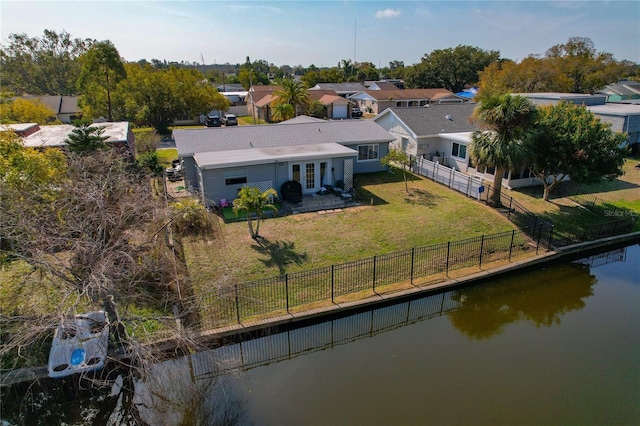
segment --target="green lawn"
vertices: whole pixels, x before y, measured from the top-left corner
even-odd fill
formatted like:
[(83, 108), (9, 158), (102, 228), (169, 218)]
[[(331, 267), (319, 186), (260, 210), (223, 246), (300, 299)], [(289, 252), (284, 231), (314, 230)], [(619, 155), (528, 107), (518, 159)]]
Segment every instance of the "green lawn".
[(220, 223), (214, 237), (185, 238), (183, 242), (186, 261), (194, 286), (198, 289), (205, 290), (217, 284), (241, 282), (278, 275), (283, 272), (295, 272), (420, 246), (511, 230), (514, 226), (493, 209), (431, 181), (417, 177), (409, 182), (409, 193), (405, 193), (405, 186), (401, 174), (381, 173), (357, 176), (357, 199), (362, 205), (331, 214), (306, 213), (268, 219), (261, 224), (260, 235), (265, 239), (259, 244), (250, 238), (246, 222)]
[[(579, 227), (586, 228), (592, 227), (617, 217), (616, 213), (611, 213), (618, 209), (626, 209), (629, 215), (636, 214), (640, 215), (640, 169), (635, 166), (640, 163), (639, 158), (630, 158), (625, 160), (623, 168), (625, 174), (611, 182), (605, 179), (598, 183), (589, 185), (580, 185), (569, 183), (565, 188), (563, 196), (553, 193), (549, 201), (543, 201), (541, 187), (505, 190), (506, 194), (511, 196), (532, 212), (552, 221), (559, 230)], [(640, 219), (636, 224), (634, 230), (640, 232)], [(595, 202), (597, 208), (590, 207)]]

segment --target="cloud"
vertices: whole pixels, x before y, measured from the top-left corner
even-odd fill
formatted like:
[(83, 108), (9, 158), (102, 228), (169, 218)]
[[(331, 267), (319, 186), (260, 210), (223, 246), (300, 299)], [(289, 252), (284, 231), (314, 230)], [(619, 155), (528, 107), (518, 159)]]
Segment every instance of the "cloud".
[(384, 10), (380, 10), (376, 11), (375, 16), (378, 19), (394, 18), (400, 15), (400, 10), (394, 10), (388, 8)]

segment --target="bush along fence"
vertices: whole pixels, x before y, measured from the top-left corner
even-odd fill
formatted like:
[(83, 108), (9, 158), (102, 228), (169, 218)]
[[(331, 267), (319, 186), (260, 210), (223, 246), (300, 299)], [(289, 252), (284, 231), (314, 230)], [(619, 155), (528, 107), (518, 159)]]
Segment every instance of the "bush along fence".
[[(446, 275), (451, 271), (469, 267), (480, 267), (484, 264), (500, 260), (510, 261), (515, 257), (534, 250), (546, 249), (547, 240), (541, 237), (534, 241), (522, 231), (515, 230), (500, 233), (420, 247), (305, 271), (285, 274), (279, 276), (233, 285), (228, 285), (186, 300), (187, 304), (200, 312), (200, 328), (204, 330), (280, 314), (289, 313), (291, 308), (322, 302), (327, 305), (344, 301), (346, 296), (361, 292), (380, 292), (389, 293), (402, 290), (398, 287), (384, 287), (392, 285), (405, 284), (403, 289), (423, 283), (431, 276)], [(544, 231), (536, 234), (543, 235)]]
[[(578, 195), (577, 191), (569, 198), (595, 213), (601, 214), (609, 219), (585, 227), (578, 225), (574, 225), (568, 228), (560, 229), (550, 222), (532, 213), (511, 197), (502, 193), (501, 198), (502, 208), (496, 209), (533, 239), (549, 246), (558, 247), (598, 239), (630, 232), (634, 227), (638, 216), (630, 211), (613, 206), (594, 196), (588, 196)], [(435, 181), (475, 199), (486, 203), (491, 192), (491, 185), (484, 186), (481, 179), (470, 176), (443, 165), (421, 158), (412, 161), (415, 173)]]

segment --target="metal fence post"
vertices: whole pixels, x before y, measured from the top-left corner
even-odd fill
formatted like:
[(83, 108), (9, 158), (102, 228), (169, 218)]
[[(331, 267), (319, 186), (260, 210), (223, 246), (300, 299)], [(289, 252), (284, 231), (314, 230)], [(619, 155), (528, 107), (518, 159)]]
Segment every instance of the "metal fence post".
[(510, 217), (512, 205), (513, 198), (509, 196), (510, 200), (508, 211), (508, 220), (510, 220)]
[(331, 302), (334, 303), (334, 266), (336, 265), (332, 264), (331, 267)]
[(449, 268), (449, 264), (450, 246), (450, 241), (448, 241), (447, 244), (447, 249), (446, 266), (446, 276), (448, 276)]
[(234, 285), (235, 289), (235, 300), (236, 308), (237, 320), (239, 324), (241, 323), (240, 318), (239, 300), (238, 291), (238, 284), (236, 284)]
[(515, 233), (515, 228), (513, 231), (512, 229), (511, 242), (510, 242), (509, 257), (508, 256), (509, 263), (511, 261), (513, 245)]
[(552, 225), (551, 224), (550, 228), (548, 240), (547, 247), (547, 252), (551, 250), (552, 241), (553, 235), (554, 226)]
[(479, 259), (479, 267), (483, 266), (482, 265), (483, 248), (484, 244), (484, 235), (482, 235), (481, 238), (481, 243)]
[(410, 284), (413, 285), (414, 275), (414, 258), (415, 248), (414, 246), (411, 250), (411, 259), (410, 278)]
[(288, 278), (288, 274), (285, 274), (285, 282), (286, 300), (286, 310), (288, 314), (289, 312), (289, 293)]
[[(539, 230), (538, 228), (538, 235), (536, 249), (536, 256), (538, 253), (540, 242), (540, 238), (542, 233), (540, 228)], [(535, 236), (535, 233), (534, 234)]]
[(373, 258), (373, 277), (372, 286), (374, 293), (375, 291), (376, 271), (376, 255), (374, 255)]

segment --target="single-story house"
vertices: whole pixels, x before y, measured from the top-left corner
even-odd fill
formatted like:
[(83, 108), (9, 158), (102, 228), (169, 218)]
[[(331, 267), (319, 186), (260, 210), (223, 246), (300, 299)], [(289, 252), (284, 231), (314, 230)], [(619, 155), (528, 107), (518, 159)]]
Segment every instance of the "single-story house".
[(352, 104), (353, 103), (343, 97), (338, 95), (334, 90), (308, 90), (308, 92), (312, 101), (318, 101), (325, 107), (326, 113), (326, 118), (333, 119), (341, 119), (349, 117)]
[(629, 80), (622, 80), (608, 85), (604, 88), (596, 92), (598, 94), (603, 94), (607, 96), (607, 101), (612, 102), (624, 100), (635, 100), (640, 99), (640, 82)]
[(386, 90), (405, 89), (404, 81), (401, 79), (389, 79), (385, 80), (375, 81), (369, 82), (365, 81), (365, 85), (368, 90)]
[[(480, 128), (469, 120), (477, 104), (469, 102), (470, 103), (438, 104), (430, 104), (422, 108), (388, 108), (372, 119), (389, 132), (394, 139), (391, 146), (401, 150), (414, 157), (422, 157), (431, 160), (435, 157), (437, 161), (443, 162), (448, 161), (455, 162), (454, 157), (460, 161), (459, 155), (452, 156), (452, 146), (449, 140), (442, 139), (440, 135), (444, 133), (472, 132)], [(466, 161), (466, 154), (460, 157)]]
[[(471, 161), (468, 149), (473, 132), (481, 129), (469, 119), (477, 103), (464, 103), (462, 104), (431, 104), (427, 108), (405, 109), (387, 109), (373, 119), (383, 127), (387, 129), (394, 138), (390, 146), (397, 149), (401, 149), (410, 155), (438, 163), (464, 173), (491, 181), (493, 180), (493, 170), (489, 169), (478, 170)], [(536, 178), (532, 177), (529, 169), (505, 173), (503, 185), (510, 188), (529, 186), (541, 183)]]
[(237, 197), (237, 193), (243, 186), (255, 186), (262, 190), (273, 188), (280, 194), (281, 185), (288, 181), (296, 181), (301, 184), (303, 195), (319, 192), (324, 185), (335, 186), (341, 180), (346, 190), (352, 187), (354, 174), (382, 171), (386, 168), (379, 162), (388, 152), (388, 145), (393, 139), (388, 132), (371, 120), (327, 121), (301, 117), (297, 117), (294, 122), (267, 125), (241, 126), (233, 128), (175, 129), (173, 135), (185, 175), (185, 183), (190, 191), (199, 193), (205, 205), (217, 205), (221, 199), (231, 200)]
[(544, 105), (555, 105), (561, 101), (565, 101), (584, 106), (604, 122), (611, 123), (613, 132), (624, 132), (628, 134), (627, 142), (630, 144), (640, 143), (640, 105), (634, 103), (633, 100), (628, 100), (629, 103), (607, 103), (607, 94), (593, 94), (553, 93), (521, 93), (519, 94), (532, 100), (534, 104), (539, 106)]
[[(475, 166), (471, 160), (468, 151), (468, 147), (472, 140), (473, 132), (462, 132), (460, 133), (442, 133), (437, 136), (442, 140), (444, 145), (450, 147), (450, 151), (443, 151), (444, 157), (433, 157), (432, 160), (474, 177), (483, 179), (492, 182), (494, 178), (495, 169), (491, 168), (484, 168), (480, 169)], [(503, 177), (502, 186), (510, 189), (515, 188), (532, 186), (541, 184), (541, 181), (536, 177), (532, 175), (530, 170), (528, 168), (516, 171), (506, 171)]]
[(71, 124), (75, 120), (81, 118), (82, 114), (78, 105), (78, 96), (45, 95), (41, 96), (25, 95), (11, 99), (19, 98), (31, 101), (36, 100), (40, 101), (52, 110), (56, 118), (63, 123)]
[(355, 102), (359, 108), (370, 113), (378, 114), (388, 108), (419, 108), (429, 104), (440, 103), (461, 103), (468, 102), (469, 100), (458, 96), (449, 90), (442, 88), (437, 89), (406, 89), (384, 90), (366, 90), (356, 93), (348, 98)]
[(273, 99), (272, 93), (280, 89), (280, 86), (268, 85), (253, 85), (249, 90), (245, 99), (248, 115), (256, 118), (257, 119), (270, 120), (270, 104)]
[(608, 103), (604, 105), (587, 106), (587, 109), (596, 115), (601, 121), (610, 123), (612, 131), (620, 133), (624, 132), (628, 134), (627, 141), (628, 144), (635, 144), (640, 143), (640, 104)]
[(342, 97), (347, 98), (350, 96), (366, 89), (365, 86), (358, 82), (345, 82), (341, 83), (319, 83), (312, 87), (307, 90), (314, 91), (318, 90), (323, 91), (329, 90), (334, 92), (338, 95)]
[[(65, 142), (74, 129), (74, 126), (69, 124), (57, 125), (41, 126), (36, 123), (23, 123), (21, 124), (12, 124), (4, 125), (6, 128), (14, 130), (22, 139), (24, 146), (32, 148), (66, 147), (67, 143)], [(107, 122), (103, 123), (96, 123), (92, 126), (104, 127), (104, 131), (101, 135), (107, 137), (105, 143), (125, 149), (133, 156), (135, 155), (135, 137), (130, 127), (129, 122)]]
[(591, 106), (596, 105), (604, 105), (606, 102), (606, 95), (598, 95), (574, 93), (546, 92), (538, 92), (534, 93), (521, 93), (513, 94), (529, 98), (536, 106), (550, 105), (554, 105), (562, 101), (573, 103), (579, 105)]

